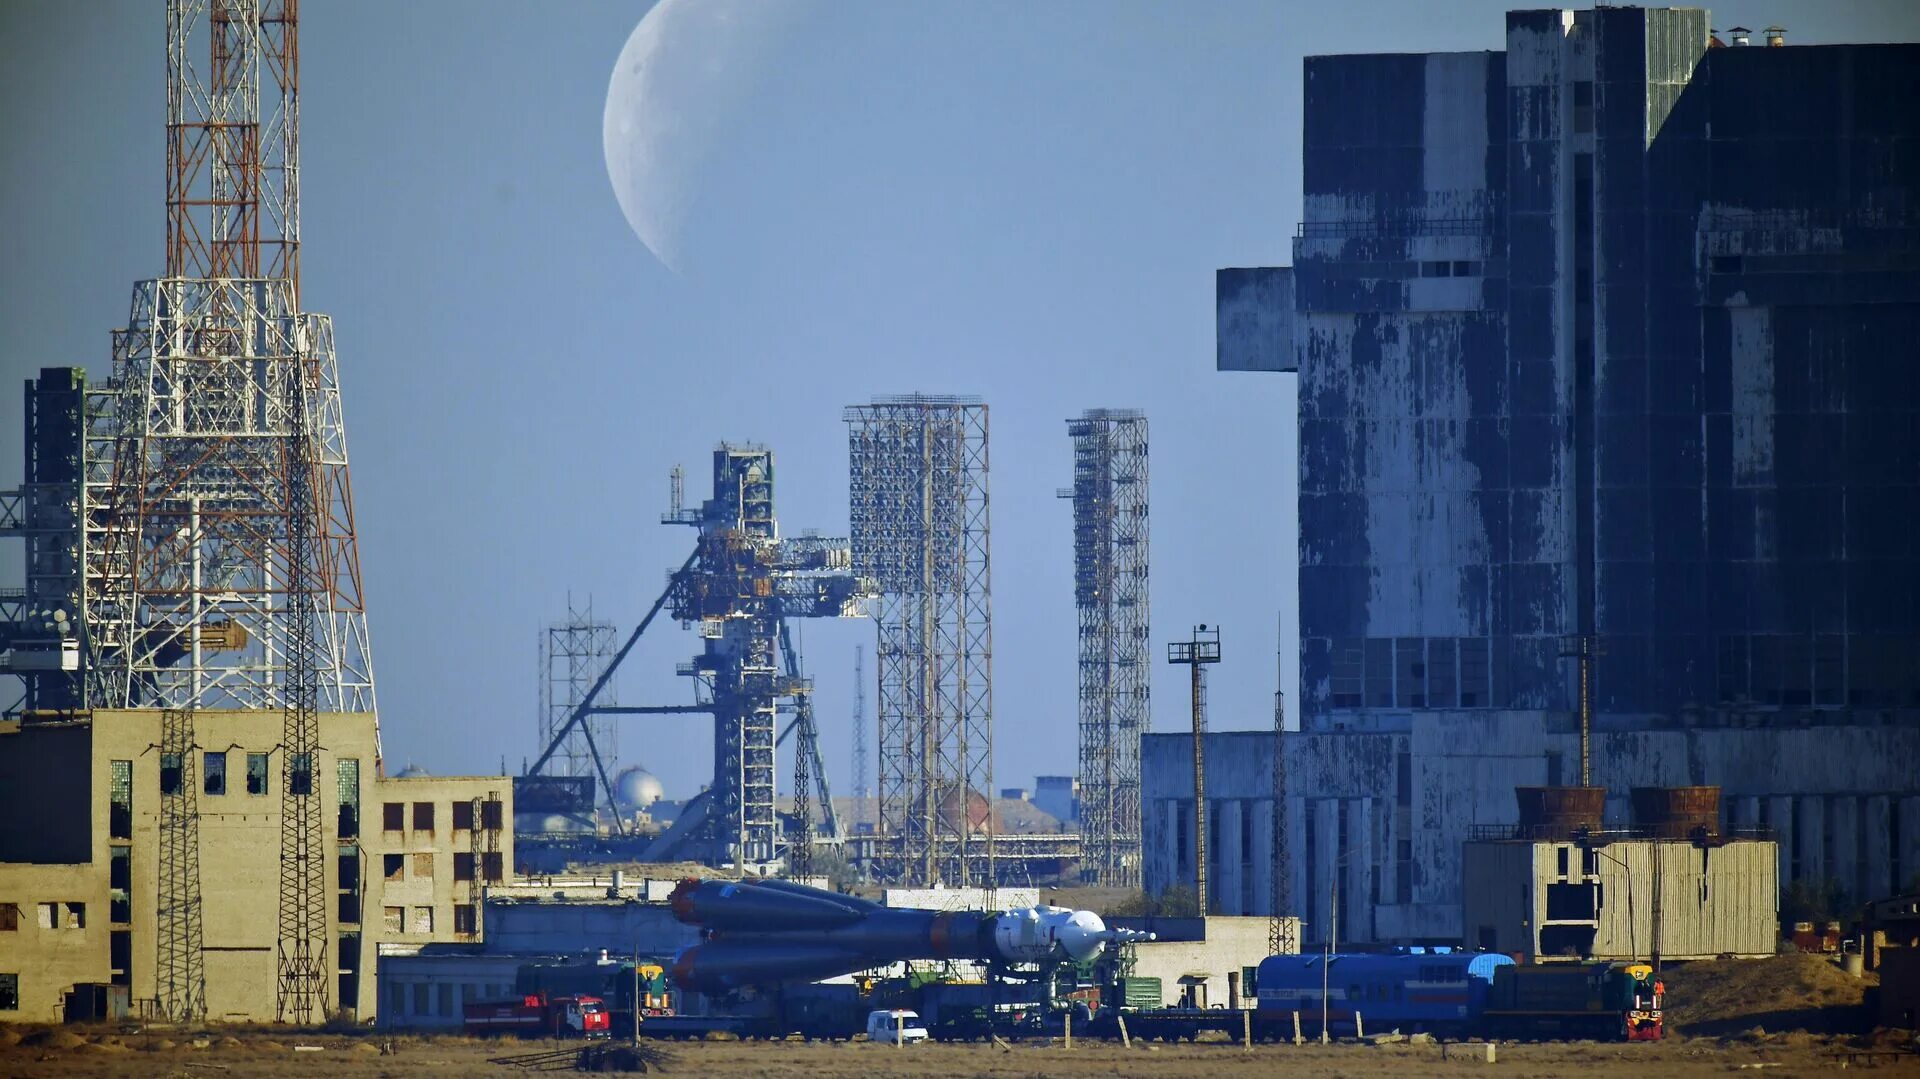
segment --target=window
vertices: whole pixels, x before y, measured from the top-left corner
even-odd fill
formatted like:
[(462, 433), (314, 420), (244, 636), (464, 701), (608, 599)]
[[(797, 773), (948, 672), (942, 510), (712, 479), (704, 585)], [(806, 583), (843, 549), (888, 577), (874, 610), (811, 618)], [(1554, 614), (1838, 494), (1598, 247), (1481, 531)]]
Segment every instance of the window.
[(175, 753), (163, 753), (160, 758), (160, 792), (164, 797), (181, 794), (183, 776), (183, 764), (182, 755)]
[(488, 852), (483, 855), (483, 871), (484, 879), (490, 883), (497, 883), (503, 880), (503, 855), (498, 852)]
[(204, 756), (203, 792), (210, 796), (223, 796), (226, 792), (226, 773), (227, 753), (223, 752), (206, 752)]
[(472, 935), (477, 932), (477, 922), (475, 914), (475, 906), (471, 904), (455, 904), (454, 909), (454, 916), (453, 929), (456, 935)]
[(64, 904), (65, 922), (65, 929), (84, 929), (86, 925), (86, 907), (84, 903), (70, 902)]
[(429, 984), (423, 982), (413, 984), (412, 1015), (423, 1016), (429, 1014), (429, 994), (431, 988)]
[(431, 802), (414, 802), (413, 807), (413, 829), (429, 833), (434, 832), (435, 805)]
[(5, 973), (0, 975), (0, 1011), (17, 1011), (19, 1007), (19, 994), (18, 973)]
[(431, 880), (434, 875), (434, 854), (430, 852), (413, 854), (413, 878), (419, 880)]
[(0, 932), (16, 932), (18, 929), (19, 909), (16, 903), (0, 903)]
[(338, 895), (338, 922), (349, 925), (359, 923), (361, 916), (361, 903), (360, 896), (355, 892), (342, 892)]
[(110, 838), (127, 839), (132, 838), (132, 762), (128, 760), (115, 760), (110, 762)]
[(409, 931), (415, 934), (429, 934), (433, 933), (434, 911), (432, 906), (417, 906), (412, 909), (412, 919)]
[(58, 903), (41, 903), (37, 905), (38, 921), (38, 927), (43, 930), (52, 930), (59, 926)]
[(296, 796), (307, 796), (313, 794), (313, 762), (311, 754), (291, 754), (288, 760), (288, 775), (287, 780), (289, 792)]
[(383, 910), (383, 927), (386, 933), (392, 935), (404, 933), (404, 908), (399, 906), (385, 906)]
[(131, 930), (116, 930), (109, 933), (109, 960), (111, 984), (126, 986), (131, 984), (132, 942)]
[(338, 888), (343, 891), (357, 891), (359, 887), (360, 859), (357, 851), (349, 850), (340, 854), (337, 859), (338, 881)]
[(386, 881), (399, 881), (404, 879), (404, 868), (405, 854), (383, 854), (383, 873)]
[(483, 829), (496, 831), (504, 828), (504, 813), (502, 801), (497, 798), (491, 798), (482, 803), (482, 819), (481, 824)]
[(1573, 106), (1572, 129), (1574, 134), (1584, 134), (1593, 132), (1594, 84), (1591, 80), (1578, 80), (1572, 83), (1573, 97)]
[(405, 826), (405, 803), (393, 802), (385, 802), (382, 808), (382, 822), (383, 830), (391, 832), (403, 831)]
[(470, 882), (474, 880), (475, 873), (474, 854), (457, 852), (453, 856), (454, 881), (459, 882)]
[(454, 831), (472, 830), (474, 824), (474, 803), (469, 801), (457, 801), (452, 804), (452, 827)]
[(269, 758), (267, 753), (247, 753), (246, 794), (263, 797), (269, 791)]
[(352, 839), (358, 836), (360, 800), (360, 769), (358, 759), (344, 759), (336, 762), (337, 794), (337, 833), (340, 838)]
[(1570, 848), (1563, 846), (1556, 848), (1557, 860), (1557, 875), (1564, 880), (1569, 874)]
[(110, 922), (123, 924), (131, 921), (130, 891), (131, 887), (131, 848), (127, 846), (115, 846), (110, 848), (110, 871), (109, 875), (110, 897)]
[(442, 1016), (450, 1016), (454, 1015), (453, 1000), (453, 984), (442, 981), (437, 987), (437, 1009), (436, 1014)]

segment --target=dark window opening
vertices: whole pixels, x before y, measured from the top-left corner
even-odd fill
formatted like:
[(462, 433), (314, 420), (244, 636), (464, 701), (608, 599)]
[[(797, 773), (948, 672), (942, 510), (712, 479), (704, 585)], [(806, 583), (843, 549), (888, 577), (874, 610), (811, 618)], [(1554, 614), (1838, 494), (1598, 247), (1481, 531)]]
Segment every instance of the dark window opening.
[(457, 832), (473, 829), (474, 824), (474, 803), (469, 801), (459, 801), (452, 804), (452, 829)]
[(1479, 949), (1485, 951), (1493, 951), (1496, 945), (1496, 938), (1495, 927), (1490, 925), (1482, 925), (1478, 927), (1477, 936)]
[(482, 828), (488, 830), (501, 830), (504, 826), (504, 807), (502, 801), (496, 798), (482, 802)]
[(1590, 957), (1596, 928), (1592, 926), (1566, 925), (1550, 925), (1541, 927), (1539, 935), (1539, 954), (1543, 956)]
[(0, 903), (0, 932), (18, 932), (19, 914), (19, 909), (16, 903)]
[(287, 776), (288, 792), (295, 796), (310, 796), (313, 792), (312, 758), (310, 754), (289, 754)]
[(160, 793), (164, 796), (172, 796), (181, 793), (183, 778), (183, 764), (181, 754), (163, 753), (160, 759)]
[(470, 882), (474, 880), (475, 872), (475, 862), (474, 855), (470, 853), (456, 852), (453, 857), (454, 877), (455, 882)]
[(413, 830), (433, 833), (435, 825), (435, 804), (431, 802), (413, 802)]
[(0, 973), (0, 1011), (15, 1011), (19, 1009), (19, 990), (18, 973)]
[(1743, 257), (1739, 255), (1715, 255), (1710, 258), (1710, 271), (1717, 274), (1740, 274), (1743, 270)]
[(474, 904), (456, 904), (453, 911), (454, 917), (454, 932), (458, 935), (472, 935), (477, 932), (477, 923)]
[(1594, 83), (1590, 80), (1579, 80), (1572, 83), (1573, 101), (1572, 131), (1576, 134), (1592, 133), (1594, 129)]
[(338, 888), (347, 891), (357, 891), (360, 886), (360, 859), (357, 852), (351, 851), (342, 853), (337, 858), (338, 874)]
[(269, 791), (269, 756), (265, 753), (248, 753), (247, 758), (246, 790), (249, 795), (265, 796)]
[(361, 898), (356, 892), (342, 892), (338, 897), (338, 921), (343, 924), (357, 924), (361, 919)]
[(127, 986), (131, 984), (132, 933), (127, 930), (116, 930), (109, 933), (109, 949), (110, 983), (117, 986)]
[(1564, 921), (1592, 921), (1598, 918), (1598, 899), (1596, 887), (1590, 884), (1566, 883), (1547, 884), (1546, 893), (1546, 920), (1551, 922)]
[(1587, 876), (1596, 876), (1599, 872), (1599, 853), (1591, 848), (1582, 850), (1582, 873)]
[(393, 832), (403, 831), (405, 827), (405, 803), (393, 802), (385, 802), (382, 808), (383, 830)]
[(399, 881), (404, 879), (405, 854), (383, 854), (383, 871), (384, 879), (388, 881)]
[(489, 883), (497, 883), (503, 880), (503, 855), (498, 852), (486, 852), (483, 857), (483, 872), (485, 881)]
[(227, 753), (223, 752), (206, 752), (203, 761), (204, 770), (203, 779), (203, 792), (210, 796), (223, 796), (226, 792), (226, 773)]
[(1557, 863), (1557, 875), (1563, 879), (1569, 875), (1570, 869), (1570, 848), (1562, 846), (1556, 849)]

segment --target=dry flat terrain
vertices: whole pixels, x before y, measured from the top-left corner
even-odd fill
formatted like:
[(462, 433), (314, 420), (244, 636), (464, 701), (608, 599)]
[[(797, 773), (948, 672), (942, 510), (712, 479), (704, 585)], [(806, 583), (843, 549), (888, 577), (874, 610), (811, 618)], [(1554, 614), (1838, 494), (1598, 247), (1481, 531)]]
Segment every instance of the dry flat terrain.
[[(1875, 1074), (1920, 1076), (1920, 1059), (1907, 1032), (1864, 1033), (1860, 1005), (1863, 985), (1816, 957), (1794, 956), (1755, 962), (1700, 963), (1667, 972), (1677, 1036), (1663, 1043), (1627, 1045), (1586, 1043), (1500, 1044), (1493, 1066), (1459, 1046), (1416, 1045), (1256, 1046), (1251, 1053), (1229, 1043), (1118, 1046), (1080, 1041), (1069, 1051), (1059, 1044), (886, 1046), (860, 1043), (666, 1043), (666, 1074), (709, 1079), (769, 1079), (790, 1076), (835, 1079), (1071, 1076), (1154, 1079), (1177, 1076), (1348, 1077), (1504, 1075), (1517, 1079), (1594, 1079), (1599, 1072), (1624, 1076), (1797, 1075), (1838, 1070), (1850, 1049), (1878, 1047), (1898, 1054), (1878, 1061)], [(518, 1069), (489, 1063), (489, 1058), (540, 1050), (542, 1044), (446, 1037), (425, 1038), (293, 1033), (282, 1030), (125, 1033), (117, 1028), (0, 1028), (0, 1079), (43, 1076), (232, 1079), (249, 1076), (367, 1079), (521, 1075)]]

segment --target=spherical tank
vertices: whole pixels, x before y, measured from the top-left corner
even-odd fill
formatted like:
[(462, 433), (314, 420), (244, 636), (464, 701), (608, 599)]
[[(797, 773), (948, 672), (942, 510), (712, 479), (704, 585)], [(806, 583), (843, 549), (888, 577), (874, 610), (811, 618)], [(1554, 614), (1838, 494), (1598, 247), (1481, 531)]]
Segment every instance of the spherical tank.
[(644, 809), (663, 797), (664, 789), (660, 780), (642, 767), (634, 766), (621, 771), (615, 778), (615, 794), (620, 806), (633, 809)]

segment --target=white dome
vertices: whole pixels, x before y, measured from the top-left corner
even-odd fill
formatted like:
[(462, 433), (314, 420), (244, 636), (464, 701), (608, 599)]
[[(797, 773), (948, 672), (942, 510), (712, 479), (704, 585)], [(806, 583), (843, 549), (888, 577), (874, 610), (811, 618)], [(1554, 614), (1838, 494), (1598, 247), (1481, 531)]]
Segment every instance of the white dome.
[(664, 797), (664, 786), (658, 778), (643, 768), (634, 766), (622, 770), (616, 777), (614, 783), (616, 799), (621, 806), (633, 809), (644, 809)]

